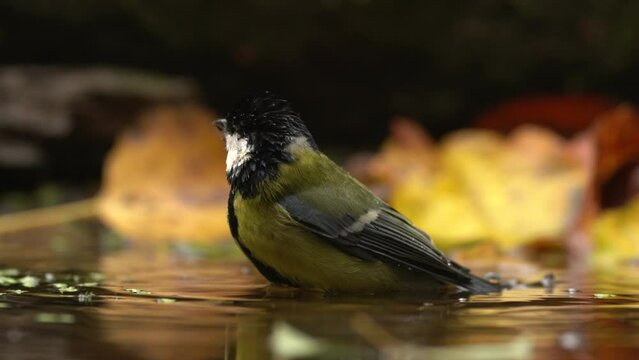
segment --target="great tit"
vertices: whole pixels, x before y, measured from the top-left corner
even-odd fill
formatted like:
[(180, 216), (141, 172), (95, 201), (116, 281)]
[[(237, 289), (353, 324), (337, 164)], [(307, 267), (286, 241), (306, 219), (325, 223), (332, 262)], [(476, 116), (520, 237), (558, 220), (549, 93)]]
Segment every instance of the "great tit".
[(436, 248), (428, 235), (416, 227), (405, 217), (375, 195), (320, 151), (307, 127), (288, 102), (268, 92), (245, 97), (224, 119), (217, 120), (216, 125), (223, 134), (227, 153), (226, 174), (231, 187), (228, 203), (228, 221), (232, 235), (242, 250), (260, 272), (271, 282), (305, 288), (313, 288), (331, 292), (357, 292), (374, 293), (384, 291), (450, 285), (476, 293), (497, 292), (500, 287), (472, 274), (465, 268), (452, 261)]

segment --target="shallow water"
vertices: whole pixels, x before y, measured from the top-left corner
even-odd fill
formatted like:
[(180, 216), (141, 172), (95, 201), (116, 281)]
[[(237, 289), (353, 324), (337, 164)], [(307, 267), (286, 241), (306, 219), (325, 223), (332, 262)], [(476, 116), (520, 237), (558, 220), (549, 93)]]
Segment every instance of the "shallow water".
[(576, 274), (558, 269), (556, 287), (550, 291), (542, 288), (510, 290), (498, 295), (466, 297), (462, 294), (431, 295), (415, 294), (363, 296), (331, 296), (268, 286), (241, 257), (205, 258), (189, 250), (165, 250), (120, 242), (97, 224), (90, 222), (0, 236), (0, 293), (0, 345), (3, 359), (96, 359), (272, 359), (312, 358), (335, 359), (601, 359), (635, 358), (639, 354), (639, 277), (636, 271), (622, 274)]

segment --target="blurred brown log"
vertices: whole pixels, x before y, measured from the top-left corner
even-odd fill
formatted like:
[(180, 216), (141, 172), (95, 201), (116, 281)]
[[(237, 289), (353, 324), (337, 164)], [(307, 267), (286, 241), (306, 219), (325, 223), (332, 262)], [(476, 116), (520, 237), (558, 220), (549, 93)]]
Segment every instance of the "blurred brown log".
[(101, 67), (11, 66), (0, 68), (0, 168), (4, 175), (0, 181), (6, 190), (17, 186), (26, 187), (50, 180), (95, 181), (99, 179), (102, 162), (115, 137), (145, 109), (161, 103), (177, 103), (197, 100), (197, 88), (190, 82), (184, 79), (137, 71)]

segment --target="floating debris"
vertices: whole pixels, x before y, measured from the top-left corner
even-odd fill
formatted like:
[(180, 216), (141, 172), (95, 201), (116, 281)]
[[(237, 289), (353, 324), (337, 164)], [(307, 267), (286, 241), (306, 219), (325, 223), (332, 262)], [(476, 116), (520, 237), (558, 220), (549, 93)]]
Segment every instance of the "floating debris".
[(501, 280), (501, 274), (500, 274), (496, 272), (489, 272), (484, 275), (484, 279), (490, 282), (495, 282), (499, 283)]
[(600, 293), (596, 293), (592, 295), (594, 296), (592, 297), (599, 299), (607, 299), (616, 297), (616, 295), (614, 294)]
[(522, 286), (521, 280), (513, 278), (512, 279), (508, 279), (503, 285), (506, 289), (513, 289)]
[(91, 292), (84, 292), (86, 293), (82, 293), (78, 294), (78, 302), (82, 303), (83, 304), (88, 304), (92, 303), (93, 299), (95, 298), (95, 294)]
[(11, 289), (7, 290), (8, 293), (17, 294), (15, 295), (20, 295), (28, 292), (27, 290), (15, 289)]
[(1, 275), (0, 276), (0, 286), (7, 286), (16, 284), (18, 281), (15, 279), (14, 278)]
[(176, 299), (168, 298), (158, 298), (157, 300), (156, 298), (156, 303), (163, 304), (175, 303), (177, 301)]
[(14, 277), (19, 275), (19, 270), (15, 268), (9, 268), (5, 269), (0, 269), (0, 276), (10, 276)]
[(549, 289), (553, 289), (555, 286), (555, 278), (553, 273), (548, 273), (542, 278), (541, 283), (541, 284), (544, 288)]
[(75, 317), (73, 314), (63, 313), (39, 313), (35, 315), (34, 321), (39, 323), (60, 324), (73, 324), (75, 321)]
[(68, 285), (69, 284), (63, 283), (53, 283), (55, 284), (51, 284), (61, 293), (70, 292), (77, 292), (78, 290), (76, 287)]
[(19, 279), (20, 283), (25, 287), (29, 288), (33, 288), (39, 285), (40, 281), (41, 280), (37, 277), (29, 275), (28, 275)]
[(124, 290), (128, 291), (127, 292), (139, 295), (150, 295), (151, 293), (151, 292), (139, 289), (131, 288), (129, 288)]

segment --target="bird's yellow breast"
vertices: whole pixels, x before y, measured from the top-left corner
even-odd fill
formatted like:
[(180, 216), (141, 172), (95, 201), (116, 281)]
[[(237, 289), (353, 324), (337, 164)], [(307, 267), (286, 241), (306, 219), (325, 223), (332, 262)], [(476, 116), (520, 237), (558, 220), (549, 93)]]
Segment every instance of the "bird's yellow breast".
[(350, 256), (294, 222), (280, 205), (263, 201), (258, 198), (244, 199), (238, 193), (234, 200), (234, 209), (238, 220), (238, 230), (239, 240), (258, 260), (271, 267), (281, 275), (302, 287), (345, 292), (374, 292), (387, 290), (397, 287), (400, 283), (399, 274), (393, 269), (382, 262), (365, 260)]

